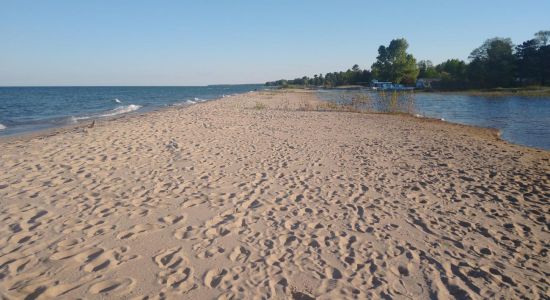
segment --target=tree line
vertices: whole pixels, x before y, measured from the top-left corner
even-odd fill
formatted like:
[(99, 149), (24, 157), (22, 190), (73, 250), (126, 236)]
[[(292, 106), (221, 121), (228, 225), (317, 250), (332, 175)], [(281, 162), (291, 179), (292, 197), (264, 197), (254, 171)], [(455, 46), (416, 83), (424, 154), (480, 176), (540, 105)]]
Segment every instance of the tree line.
[(413, 55), (407, 52), (409, 45), (405, 39), (393, 39), (388, 46), (381, 45), (378, 49), (378, 56), (370, 70), (360, 68), (357, 64), (345, 71), (317, 74), (312, 77), (305, 76), (291, 80), (283, 79), (265, 83), (269, 86), (285, 86), (292, 85), (333, 87), (347, 85), (368, 85), (374, 80), (413, 85), (419, 79), (430, 79), (433, 88), (446, 89), (495, 88), (517, 87), (533, 85), (550, 85), (550, 31), (538, 31), (533, 38), (515, 46), (509, 38), (494, 38), (488, 39), (479, 47), (473, 50), (469, 56), (468, 61), (457, 59), (450, 59), (437, 65), (428, 60), (422, 60), (417, 62)]

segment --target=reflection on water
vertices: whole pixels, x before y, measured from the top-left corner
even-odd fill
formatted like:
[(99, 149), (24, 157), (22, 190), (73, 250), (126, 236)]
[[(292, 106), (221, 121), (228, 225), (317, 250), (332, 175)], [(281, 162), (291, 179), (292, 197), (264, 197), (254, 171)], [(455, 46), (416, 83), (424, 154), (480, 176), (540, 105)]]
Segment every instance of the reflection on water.
[[(550, 97), (539, 98), (511, 96), (505, 97), (488, 97), (457, 94), (418, 93), (414, 94), (414, 112), (423, 116), (443, 119), (447, 121), (463, 124), (499, 129), (503, 139), (511, 142), (528, 146), (550, 150)], [(334, 91), (322, 91), (318, 93), (321, 99), (332, 101), (350, 101), (359, 91)], [(368, 94), (372, 92), (361, 92)]]

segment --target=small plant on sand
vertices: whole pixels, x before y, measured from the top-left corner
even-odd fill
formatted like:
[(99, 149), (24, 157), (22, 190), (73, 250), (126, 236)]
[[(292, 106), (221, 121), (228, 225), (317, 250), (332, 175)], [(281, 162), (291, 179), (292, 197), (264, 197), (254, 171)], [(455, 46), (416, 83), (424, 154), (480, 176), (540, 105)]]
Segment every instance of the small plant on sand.
[(415, 110), (414, 101), (414, 92), (410, 91), (380, 91), (378, 92), (343, 92), (333, 98), (333, 101), (327, 101), (323, 104), (319, 106), (319, 109), (327, 111), (342, 111), (368, 113), (397, 113), (414, 114)]
[(257, 110), (261, 110), (266, 109), (266, 105), (265, 104), (260, 102), (256, 102), (254, 107), (253, 108)]

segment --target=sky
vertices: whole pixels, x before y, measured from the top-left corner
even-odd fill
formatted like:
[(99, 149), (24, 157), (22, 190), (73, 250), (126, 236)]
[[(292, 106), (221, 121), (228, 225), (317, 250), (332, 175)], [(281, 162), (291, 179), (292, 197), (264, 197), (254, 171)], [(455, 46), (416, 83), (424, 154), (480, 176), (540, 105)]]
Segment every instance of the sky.
[(293, 78), (349, 69), (354, 63), (368, 69), (376, 59), (378, 46), (388, 44), (394, 38), (406, 38), (410, 44), (409, 51), (419, 60), (429, 59), (436, 64), (450, 58), (467, 59), (470, 52), (490, 37), (510, 37), (516, 44), (532, 38), (534, 33), (540, 30), (550, 30), (550, 0), (459, 0), (329, 1), (267, 0), (171, 1), (109, 0), (75, 1), (0, 0), (0, 86), (148, 85), (192, 85), (258, 83), (285, 78)]

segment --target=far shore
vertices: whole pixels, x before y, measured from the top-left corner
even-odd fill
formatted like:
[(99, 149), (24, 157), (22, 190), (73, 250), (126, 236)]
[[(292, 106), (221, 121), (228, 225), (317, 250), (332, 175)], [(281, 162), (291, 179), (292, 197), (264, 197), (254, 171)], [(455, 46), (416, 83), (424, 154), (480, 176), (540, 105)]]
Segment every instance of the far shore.
[(0, 138), (0, 219), (0, 298), (11, 299), (259, 299), (366, 299), (379, 298), (410, 299), (547, 298), (550, 261), (547, 254), (549, 231), (550, 152), (508, 143), (499, 139), (493, 130), (397, 114), (371, 114), (332, 109), (311, 91), (265, 90), (191, 105), (128, 115), (86, 123), (23, 136)]
[[(453, 94), (460, 94), (487, 97), (506, 97), (511, 96), (534, 97), (550, 97), (550, 87), (520, 87), (518, 88), (506, 88), (484, 89), (451, 90), (427, 89), (415, 89), (414, 92), (419, 93), (430, 93)], [(368, 88), (368, 86), (356, 85), (348, 85), (332, 87), (312, 86), (305, 86), (292, 85), (288, 86), (274, 86), (271, 88), (281, 89), (298, 90), (309, 89), (313, 90), (317, 89), (336, 90), (353, 90), (357, 89)]]

